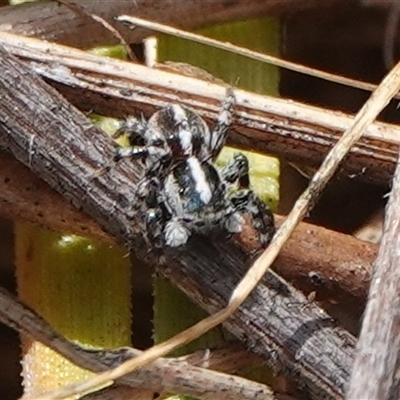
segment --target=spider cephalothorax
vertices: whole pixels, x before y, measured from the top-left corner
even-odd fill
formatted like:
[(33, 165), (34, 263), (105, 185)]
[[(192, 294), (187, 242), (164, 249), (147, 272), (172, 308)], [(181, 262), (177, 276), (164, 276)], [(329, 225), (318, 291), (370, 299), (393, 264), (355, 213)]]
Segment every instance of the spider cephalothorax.
[(131, 147), (122, 147), (118, 149), (115, 156), (116, 160), (127, 157), (134, 158), (141, 158), (145, 160), (146, 174), (159, 176), (168, 174), (175, 164), (191, 156), (195, 156), (200, 160), (215, 159), (220, 152), (224, 144), (228, 129), (230, 125), (234, 102), (233, 90), (228, 89), (220, 111), (217, 123), (212, 133), (203, 119), (191, 109), (178, 105), (168, 105), (152, 115), (148, 121), (142, 118), (138, 119), (134, 117), (127, 118), (121, 127), (113, 136), (115, 138), (127, 134)]
[(237, 154), (221, 171), (213, 163), (224, 145), (232, 117), (234, 101), (233, 91), (229, 89), (223, 102), (216, 126), (211, 133), (203, 119), (191, 109), (177, 105), (170, 105), (156, 112), (149, 120), (127, 119), (115, 137), (127, 132), (132, 147), (117, 149), (116, 160), (125, 157), (142, 158), (145, 162), (145, 175), (138, 187), (138, 198), (137, 207), (144, 221), (149, 239), (152, 244), (159, 247), (167, 246), (176, 247), (185, 244), (192, 233), (206, 234), (217, 228), (229, 233), (236, 233), (241, 231), (244, 221), (242, 215), (247, 213), (252, 217), (253, 225), (259, 235), (260, 241), (264, 244), (270, 241), (274, 232), (274, 220), (269, 208), (257, 197), (249, 187), (248, 160), (242, 153)]

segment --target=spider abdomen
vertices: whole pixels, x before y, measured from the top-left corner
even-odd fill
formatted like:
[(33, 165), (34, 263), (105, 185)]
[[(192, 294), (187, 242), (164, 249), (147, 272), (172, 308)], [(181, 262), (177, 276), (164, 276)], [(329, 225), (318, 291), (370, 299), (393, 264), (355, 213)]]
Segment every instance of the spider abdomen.
[[(166, 178), (165, 185), (165, 191), (168, 203), (167, 207), (170, 211), (172, 215), (179, 214), (205, 213), (208, 208), (214, 208), (224, 195), (224, 186), (216, 169), (210, 162), (202, 162), (196, 157), (192, 156), (176, 165), (171, 174)], [(178, 207), (177, 202), (181, 204)]]

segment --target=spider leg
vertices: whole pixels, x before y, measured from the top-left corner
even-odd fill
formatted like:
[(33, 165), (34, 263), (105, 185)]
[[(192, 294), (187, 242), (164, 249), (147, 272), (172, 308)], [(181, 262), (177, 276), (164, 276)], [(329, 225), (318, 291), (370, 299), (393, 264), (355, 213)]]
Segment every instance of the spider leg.
[(250, 188), (249, 171), (249, 165), (247, 157), (242, 153), (236, 153), (230, 161), (221, 171), (222, 179), (232, 185), (237, 183), (239, 190), (234, 191), (228, 195), (228, 199), (235, 211), (228, 218), (225, 223), (225, 228), (232, 233), (241, 231), (240, 215), (247, 214), (252, 218), (252, 225), (259, 235), (259, 239), (262, 244), (266, 244), (270, 242), (275, 231), (274, 226), (274, 220), (273, 215), (268, 207), (258, 197)]
[(163, 232), (167, 213), (165, 209), (162, 205), (163, 198), (162, 200), (160, 193), (160, 189), (161, 185), (159, 180), (155, 177), (151, 177), (150, 179), (143, 179), (139, 184), (136, 193), (137, 197), (133, 207), (137, 210), (141, 210), (142, 220), (145, 228), (146, 234), (145, 238), (148, 244), (155, 247), (157, 249), (161, 249), (165, 243)]
[(118, 161), (124, 158), (141, 159), (147, 157), (148, 153), (148, 151), (146, 147), (127, 147), (123, 146), (121, 147), (117, 147), (116, 151), (114, 155), (114, 161)]
[(124, 158), (132, 158), (136, 159), (145, 158), (148, 153), (145, 144), (144, 136), (147, 129), (147, 122), (144, 118), (138, 119), (135, 117), (130, 117), (124, 120), (121, 126), (112, 136), (113, 139), (117, 139), (124, 135), (127, 135), (130, 145), (129, 147), (124, 147), (118, 146), (116, 152), (114, 156), (114, 161), (118, 161)]
[(160, 181), (154, 176), (149, 178), (143, 179), (139, 182), (136, 192), (137, 199), (134, 203), (134, 208), (138, 209), (142, 207), (146, 210), (156, 208), (160, 202), (159, 196), (160, 190), (160, 185), (161, 187)]
[(112, 135), (112, 138), (117, 139), (124, 135), (127, 135), (131, 145), (138, 144), (144, 144), (144, 136), (147, 129), (147, 121), (143, 117), (139, 119), (132, 116), (125, 119), (122, 124), (120, 128)]
[(250, 184), (249, 175), (249, 163), (247, 157), (242, 153), (236, 153), (232, 159), (222, 168), (220, 172), (222, 176), (223, 180), (231, 184), (238, 183), (239, 188), (243, 189), (245, 188), (249, 188)]
[(250, 189), (243, 189), (235, 192), (230, 195), (229, 198), (235, 210), (241, 214), (247, 214), (251, 216), (252, 220), (252, 226), (258, 233), (261, 244), (266, 245), (271, 241), (275, 231), (274, 217), (268, 206)]
[(152, 208), (147, 210), (146, 209), (145, 224), (146, 232), (147, 236), (146, 238), (149, 243), (157, 249), (160, 249), (164, 247), (165, 243), (163, 231), (164, 231), (164, 217), (161, 208)]
[(170, 247), (177, 247), (186, 244), (191, 234), (191, 233), (184, 223), (184, 220), (178, 217), (174, 217), (168, 221), (165, 225), (164, 232), (164, 236), (165, 244)]
[(212, 156), (212, 159), (215, 159), (221, 151), (223, 146), (225, 145), (226, 139), (232, 120), (233, 111), (235, 104), (235, 98), (233, 90), (231, 87), (228, 87), (226, 91), (226, 95), (221, 105), (221, 110), (218, 116), (217, 122), (211, 134), (210, 152)]

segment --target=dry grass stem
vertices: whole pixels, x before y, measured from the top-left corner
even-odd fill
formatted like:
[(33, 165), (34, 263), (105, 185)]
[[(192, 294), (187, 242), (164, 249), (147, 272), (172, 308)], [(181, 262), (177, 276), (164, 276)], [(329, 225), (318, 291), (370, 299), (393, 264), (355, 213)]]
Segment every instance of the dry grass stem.
[(182, 30), (166, 25), (131, 16), (124, 15), (116, 18), (117, 21), (127, 23), (132, 25), (149, 29), (153, 31), (163, 33), (203, 44), (247, 57), (256, 60), (317, 78), (347, 86), (368, 91), (372, 91), (376, 89), (377, 85), (361, 81), (330, 73), (302, 65), (298, 63), (287, 61), (279, 57), (269, 55), (257, 52), (249, 49), (196, 34)]
[[(228, 4), (224, 1), (211, 1), (185, 0), (176, 7), (176, 3), (169, 0), (157, 0), (157, 7), (154, 7), (154, 2), (145, 0), (125, 1), (104, 1), (80, 0), (78, 4), (90, 14), (97, 14), (116, 27), (115, 17), (124, 14), (130, 14), (190, 30), (214, 24), (250, 18), (256, 18), (262, 15), (269, 15), (302, 10), (306, 7), (319, 7), (324, 8), (334, 6), (340, 0), (309, 0), (305, 3), (297, 0), (287, 0), (283, 1), (271, 0), (257, 1), (237, 0)], [(16, 6), (2, 7), (0, 11), (0, 30), (28, 36), (36, 36), (48, 40), (81, 48), (88, 48), (118, 43), (114, 35), (95, 22), (74, 13), (66, 7), (61, 7), (58, 2), (43, 2), (27, 3)], [(129, 43), (139, 43), (151, 33), (147, 30), (139, 28), (133, 30), (123, 27), (121, 33)], [(346, 0), (355, 4), (358, 0)]]
[[(233, 347), (220, 350), (194, 354), (174, 359), (160, 359), (154, 364), (137, 374), (125, 377), (120, 383), (134, 388), (149, 389), (157, 393), (161, 391), (184, 394), (205, 400), (211, 397), (228, 400), (257, 399), (274, 399), (272, 392), (266, 385), (253, 382), (243, 378), (216, 372), (209, 369), (217, 369), (221, 372), (235, 372), (240, 368), (248, 367), (261, 362), (255, 355), (248, 354), (242, 349)], [(101, 351), (86, 350), (61, 336), (37, 314), (0, 287), (0, 321), (22, 334), (37, 340), (56, 351), (78, 366), (95, 371), (101, 371), (120, 362), (126, 352), (117, 350)], [(129, 349), (130, 356), (140, 355), (141, 351), (134, 349)]]

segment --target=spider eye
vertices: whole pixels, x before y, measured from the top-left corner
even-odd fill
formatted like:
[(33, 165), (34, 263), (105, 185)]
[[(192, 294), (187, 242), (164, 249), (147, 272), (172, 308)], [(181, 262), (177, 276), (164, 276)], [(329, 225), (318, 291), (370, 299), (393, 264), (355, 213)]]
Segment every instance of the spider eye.
[(164, 147), (164, 141), (161, 139), (156, 139), (152, 141), (151, 144), (152, 146), (157, 147)]

